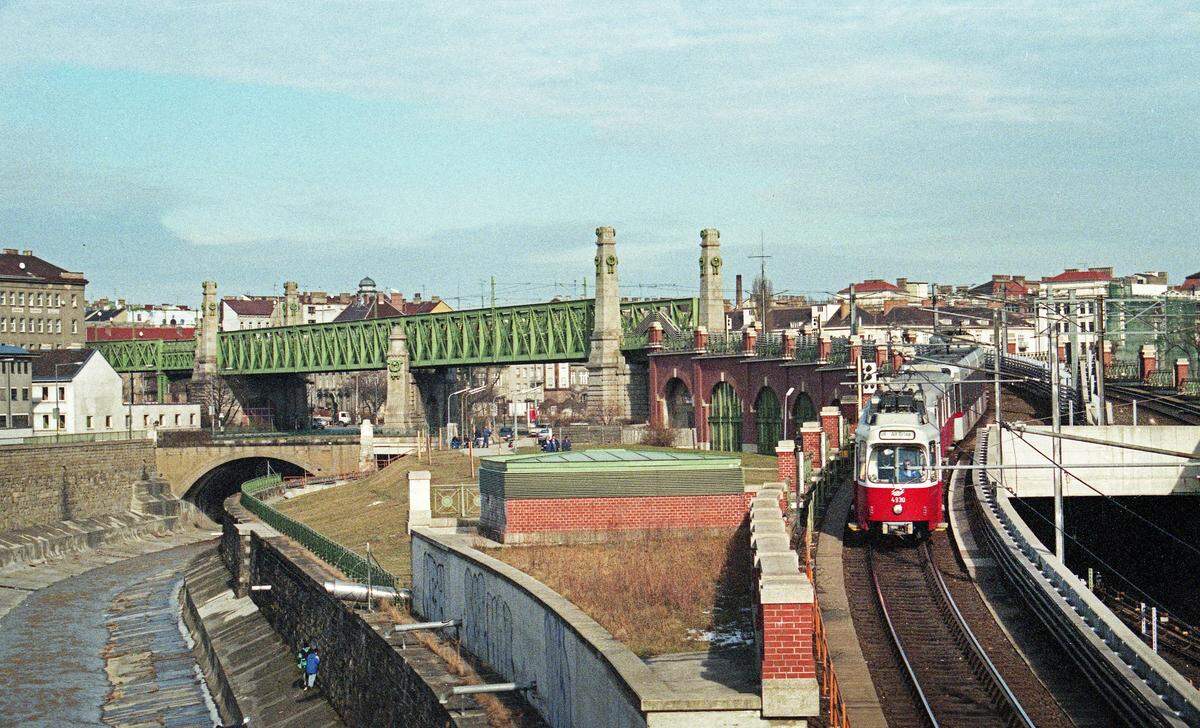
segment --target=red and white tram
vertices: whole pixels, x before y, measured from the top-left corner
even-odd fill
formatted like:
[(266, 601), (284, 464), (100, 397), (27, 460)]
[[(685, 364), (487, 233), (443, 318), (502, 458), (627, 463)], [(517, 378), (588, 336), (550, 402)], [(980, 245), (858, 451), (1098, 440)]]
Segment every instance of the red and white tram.
[(856, 458), (854, 517), (857, 528), (885, 534), (896, 533), (923, 535), (944, 525), (942, 463), (953, 446), (970, 432), (986, 407), (986, 375), (983, 370), (984, 356), (981, 349), (942, 349), (903, 366), (895, 377), (879, 384), (879, 391), (864, 408), (855, 434)]

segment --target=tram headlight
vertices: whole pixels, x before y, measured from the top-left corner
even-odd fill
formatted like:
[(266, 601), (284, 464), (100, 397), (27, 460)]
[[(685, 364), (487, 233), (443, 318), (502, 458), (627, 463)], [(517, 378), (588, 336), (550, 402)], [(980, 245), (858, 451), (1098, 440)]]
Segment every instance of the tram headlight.
[(892, 509), (894, 514), (899, 515), (903, 512), (903, 506), (900, 504), (895, 504)]

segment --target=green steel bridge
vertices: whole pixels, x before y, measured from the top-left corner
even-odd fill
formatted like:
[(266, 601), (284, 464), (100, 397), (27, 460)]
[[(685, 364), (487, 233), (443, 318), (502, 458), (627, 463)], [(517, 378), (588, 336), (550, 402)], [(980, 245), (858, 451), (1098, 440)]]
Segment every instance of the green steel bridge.
[[(221, 375), (245, 375), (335, 372), (386, 368), (386, 358), (392, 326), (401, 325), (406, 336), (410, 367), (423, 367), (582, 361), (587, 360), (594, 319), (594, 298), (335, 323), (309, 324), (219, 333), (217, 363)], [(195, 359), (196, 341), (117, 341), (92, 344), (118, 372), (171, 372), (192, 371)], [(696, 326), (698, 305), (696, 297), (622, 302), (623, 350), (643, 349), (647, 337), (637, 329), (647, 319), (655, 316), (686, 332)]]

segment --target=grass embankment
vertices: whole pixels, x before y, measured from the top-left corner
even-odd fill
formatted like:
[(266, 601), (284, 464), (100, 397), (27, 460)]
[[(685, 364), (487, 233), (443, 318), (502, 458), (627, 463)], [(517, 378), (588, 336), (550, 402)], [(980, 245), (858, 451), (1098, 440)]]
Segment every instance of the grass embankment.
[(579, 607), (640, 657), (707, 650), (710, 646), (734, 646), (748, 642), (752, 628), (750, 611), (752, 561), (748, 532), (743, 528), (724, 536), (696, 536), (676, 535), (588, 545), (526, 546), (491, 549), (488, 553), (537, 578)]
[[(434, 451), (431, 456), (410, 456), (399, 459), (379, 472), (360, 480), (275, 503), (278, 510), (345, 546), (362, 553), (366, 543), (370, 542), (373, 555), (383, 567), (394, 573), (408, 573), (409, 541), (406, 529), (408, 504), (407, 475), (410, 470), (429, 470), (433, 484), (450, 484), (476, 482), (477, 477), (469, 458), (461, 451)], [(746, 484), (755, 484), (775, 480), (775, 457), (746, 453), (729, 453), (741, 456)], [(585, 450), (594, 447), (617, 447), (609, 446), (582, 446), (574, 449)], [(521, 448), (520, 453), (538, 452), (532, 448)], [(672, 449), (637, 446), (637, 449)]]

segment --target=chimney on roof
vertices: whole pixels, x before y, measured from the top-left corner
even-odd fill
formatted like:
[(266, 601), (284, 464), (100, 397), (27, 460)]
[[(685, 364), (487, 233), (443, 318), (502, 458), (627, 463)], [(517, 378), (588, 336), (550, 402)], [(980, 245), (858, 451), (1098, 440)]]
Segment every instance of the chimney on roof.
[(1065, 268), (1064, 271), (1069, 273), (1072, 272), (1079, 272), (1080, 268)]
[(907, 288), (908, 281), (907, 277), (900, 277), (896, 279), (896, 286), (902, 290), (906, 290)]
[(1012, 276), (1012, 280), (1017, 283), (1023, 285), (1025, 284), (1026, 280), (1025, 276)]
[(438, 295), (432, 295), (431, 297), (431, 301), (435, 302), (439, 302), (443, 299)]
[(1106, 267), (1093, 267), (1089, 268), (1089, 271), (1103, 273), (1112, 276), (1114, 272), (1114, 268), (1111, 266)]
[(422, 299), (421, 293), (419, 292), (415, 292), (413, 296), (413, 302), (416, 303), (420, 303)]
[(908, 305), (907, 299), (885, 299), (883, 303), (883, 313), (885, 315), (895, 308), (904, 307)]
[(735, 274), (735, 307), (740, 308), (743, 302), (743, 295), (744, 291), (742, 274)]
[(18, 250), (13, 248), (3, 248), (3, 254), (8, 255), (16, 255), (18, 252)]
[(848, 299), (842, 299), (839, 304), (839, 318), (845, 318), (849, 316), (850, 310), (850, 305)]
[(27, 250), (22, 250), (21, 253), (24, 256), (32, 256), (32, 250), (25, 249)]

